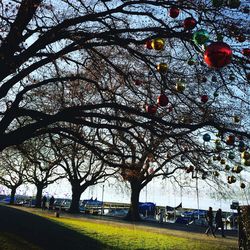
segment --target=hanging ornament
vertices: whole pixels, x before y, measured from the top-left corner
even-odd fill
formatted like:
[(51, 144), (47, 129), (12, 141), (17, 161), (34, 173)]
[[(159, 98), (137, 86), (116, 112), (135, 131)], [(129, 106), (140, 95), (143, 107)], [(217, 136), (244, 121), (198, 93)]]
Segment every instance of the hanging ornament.
[(250, 159), (246, 159), (248, 160), (244, 160), (244, 165), (246, 166), (250, 166)]
[(213, 81), (211, 82), (217, 82), (217, 77), (216, 76), (212, 76), (211, 80)]
[(237, 146), (241, 147), (245, 147), (245, 143), (241, 140), (239, 141), (239, 145)]
[(192, 58), (187, 61), (187, 62), (189, 66), (191, 66), (195, 65), (196, 61)]
[(155, 114), (157, 111), (157, 106), (155, 105), (151, 105), (147, 104), (146, 107), (146, 112), (150, 114)]
[(228, 158), (232, 160), (236, 157), (235, 156), (234, 152), (229, 152), (228, 157)]
[(230, 81), (234, 81), (235, 79), (235, 75), (234, 74), (230, 74), (229, 79)]
[(231, 184), (236, 182), (236, 180), (235, 176), (228, 176), (228, 183)]
[(216, 178), (217, 177), (219, 176), (219, 172), (218, 171), (214, 171), (213, 174)]
[(204, 180), (205, 180), (207, 176), (206, 172), (205, 174), (204, 172), (201, 177), (203, 181)]
[(193, 40), (196, 45), (201, 45), (206, 43), (209, 39), (209, 34), (206, 30), (202, 29), (197, 31), (196, 31), (193, 36)]
[(243, 183), (241, 183), (240, 186), (241, 189), (243, 189), (247, 186)]
[(180, 10), (179, 8), (175, 7), (171, 7), (169, 12), (169, 16), (172, 18), (177, 18), (179, 16)]
[(206, 49), (204, 55), (204, 60), (209, 67), (212, 67), (218, 69), (223, 67), (227, 65), (231, 62), (232, 55), (232, 51), (230, 47), (230, 46), (223, 42), (212, 42)]
[(193, 17), (189, 17), (185, 19), (184, 22), (184, 28), (187, 30), (191, 30), (195, 28), (197, 23), (195, 19)]
[(215, 98), (219, 96), (219, 93), (218, 92), (214, 92), (213, 96), (215, 97)]
[(242, 159), (248, 160), (249, 158), (250, 160), (250, 153), (246, 151), (244, 151), (241, 155)]
[(176, 87), (175, 87), (177, 92), (178, 92), (182, 93), (185, 89), (185, 84), (182, 82), (177, 82)]
[(158, 96), (157, 101), (158, 105), (161, 106), (167, 106), (168, 102), (169, 104), (169, 100), (168, 97), (164, 94), (162, 94)]
[(227, 0), (226, 3), (228, 7), (232, 9), (236, 9), (240, 6), (241, 2), (242, 1), (236, 0)]
[(147, 40), (144, 46), (145, 46), (145, 48), (149, 49), (153, 49), (152, 44), (152, 40)]
[(217, 151), (221, 151), (223, 148), (221, 144), (222, 143), (217, 143), (216, 145), (216, 149)]
[(229, 145), (234, 145), (235, 141), (235, 136), (233, 135), (229, 135), (226, 140), (226, 144)]
[(238, 42), (242, 43), (246, 41), (246, 37), (242, 34), (239, 35), (238, 34), (236, 38)]
[(161, 38), (155, 38), (157, 39), (153, 39), (151, 43), (151, 45), (153, 49), (159, 51), (159, 50), (163, 50), (165, 44), (165, 40)]
[(221, 159), (220, 163), (223, 165), (227, 162), (226, 161), (225, 159)]
[(211, 139), (211, 138), (210, 134), (207, 133), (203, 135), (203, 139), (205, 142), (209, 142)]
[(233, 117), (233, 121), (236, 123), (239, 123), (240, 121), (240, 117), (236, 115)]
[(233, 173), (235, 173), (239, 174), (243, 169), (241, 166), (234, 166), (232, 170)]
[(246, 48), (242, 49), (242, 54), (247, 57), (250, 57), (250, 48)]
[(168, 69), (168, 65), (165, 63), (161, 63), (157, 65), (157, 71), (162, 74), (165, 74), (166, 73)]
[(229, 165), (225, 165), (225, 170), (228, 171), (230, 170), (230, 166)]
[(206, 103), (208, 100), (209, 99), (207, 95), (202, 95), (201, 98), (201, 102)]
[(134, 82), (136, 86), (140, 86), (143, 82), (142, 81), (137, 79), (137, 80), (134, 81)]

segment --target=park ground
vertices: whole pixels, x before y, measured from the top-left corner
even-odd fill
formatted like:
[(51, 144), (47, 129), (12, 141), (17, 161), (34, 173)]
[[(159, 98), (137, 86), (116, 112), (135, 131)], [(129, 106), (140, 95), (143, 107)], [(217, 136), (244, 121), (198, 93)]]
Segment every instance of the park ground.
[(139, 222), (135, 223), (126, 222), (122, 220), (103, 217), (99, 217), (79, 215), (72, 215), (65, 213), (61, 213), (59, 218), (56, 217), (53, 211), (43, 210), (33, 208), (4, 206), (0, 205), (0, 250), (59, 250), (116, 249), (120, 250), (125, 249), (142, 249), (191, 250), (229, 250), (238, 249), (237, 244), (237, 236), (235, 232), (230, 231), (226, 231), (227, 238), (222, 238), (219, 233), (215, 237), (204, 235), (205, 227), (178, 225), (167, 223), (163, 224)]

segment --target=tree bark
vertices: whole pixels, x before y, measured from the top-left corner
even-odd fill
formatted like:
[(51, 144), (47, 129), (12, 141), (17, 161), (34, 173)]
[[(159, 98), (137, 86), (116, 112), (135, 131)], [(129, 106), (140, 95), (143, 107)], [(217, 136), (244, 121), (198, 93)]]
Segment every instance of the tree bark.
[(44, 187), (42, 186), (44, 185), (38, 185), (36, 186), (37, 188), (36, 198), (35, 205), (36, 203), (35, 207), (40, 208), (41, 208), (42, 196), (42, 192)]
[(72, 187), (72, 199), (71, 204), (69, 210), (70, 213), (78, 213), (80, 212), (79, 207), (80, 197), (82, 193), (81, 189), (79, 184), (73, 184)]
[(11, 190), (10, 203), (10, 205), (13, 205), (14, 204), (14, 200), (17, 187), (16, 189), (16, 187), (12, 187)]
[(132, 181), (130, 182), (131, 190), (131, 202), (129, 210), (127, 216), (125, 218), (126, 220), (135, 221), (140, 221), (141, 219), (139, 212), (139, 199), (141, 188), (140, 183), (136, 181)]

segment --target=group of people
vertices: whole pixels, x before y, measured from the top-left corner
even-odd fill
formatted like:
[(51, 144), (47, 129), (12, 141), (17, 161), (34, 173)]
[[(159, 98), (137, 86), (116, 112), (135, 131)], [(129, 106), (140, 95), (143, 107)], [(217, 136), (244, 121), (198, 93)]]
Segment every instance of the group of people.
[[(52, 209), (53, 209), (54, 204), (55, 200), (54, 196), (52, 196), (49, 200), (49, 210)], [(45, 210), (46, 209), (47, 197), (44, 195), (42, 199), (42, 209)]]
[(221, 231), (222, 237), (225, 237), (224, 230), (224, 224), (222, 214), (222, 210), (220, 209), (217, 210), (215, 217), (215, 229), (214, 226), (214, 216), (212, 208), (213, 207), (209, 207), (209, 209), (206, 215), (206, 219), (208, 223), (208, 227), (205, 233), (208, 235), (210, 231), (215, 238), (215, 233), (220, 227), (221, 229)]

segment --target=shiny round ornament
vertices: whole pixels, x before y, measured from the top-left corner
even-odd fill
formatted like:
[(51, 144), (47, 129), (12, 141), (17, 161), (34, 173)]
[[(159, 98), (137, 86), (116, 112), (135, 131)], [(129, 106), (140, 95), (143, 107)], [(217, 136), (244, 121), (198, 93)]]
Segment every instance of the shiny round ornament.
[(196, 61), (192, 58), (187, 61), (187, 62), (189, 66), (192, 66), (196, 64)]
[(177, 86), (175, 87), (177, 92), (178, 92), (182, 93), (185, 89), (185, 84), (181, 82), (179, 82), (175, 85)]
[(177, 18), (179, 16), (180, 10), (179, 8), (175, 7), (171, 7), (169, 11), (169, 16), (172, 18)]
[(157, 111), (157, 106), (155, 105), (151, 105), (147, 104), (146, 107), (146, 112), (150, 114), (155, 114)]
[(240, 117), (235, 115), (233, 118), (233, 120), (235, 123), (239, 123), (240, 121)]
[(167, 106), (168, 102), (169, 104), (169, 100), (168, 97), (164, 94), (162, 94), (158, 96), (157, 101), (158, 105), (161, 106)]
[(242, 43), (246, 41), (246, 37), (242, 34), (238, 35), (237, 34), (236, 38), (238, 42)]
[(246, 159), (248, 160), (244, 160), (244, 165), (246, 166), (250, 166), (250, 159)]
[(229, 145), (234, 145), (235, 141), (235, 136), (233, 135), (229, 135), (226, 140), (226, 144)]
[(220, 163), (223, 165), (227, 162), (226, 161), (225, 159), (221, 159)]
[(162, 74), (166, 74), (166, 73), (168, 70), (168, 65), (165, 63), (161, 63), (157, 65), (157, 71)]
[(157, 39), (153, 39), (151, 43), (151, 45), (153, 49), (159, 51), (159, 50), (163, 50), (165, 44), (165, 40), (161, 38), (155, 38)]
[(232, 170), (232, 172), (239, 174), (243, 169), (241, 166), (235, 166)]
[(213, 174), (216, 178), (217, 177), (220, 175), (218, 171), (214, 171)]
[(206, 133), (203, 135), (203, 139), (205, 142), (209, 142), (211, 139), (211, 138), (210, 134)]
[(142, 85), (143, 82), (141, 80), (137, 79), (134, 81), (134, 82), (136, 86), (138, 86)]
[(228, 176), (228, 183), (231, 184), (236, 182), (236, 180), (235, 176)]
[(201, 45), (206, 43), (209, 39), (209, 34), (206, 30), (202, 29), (197, 31), (196, 31), (193, 36), (193, 40), (196, 45)]
[(149, 49), (153, 49), (152, 44), (152, 40), (148, 40), (148, 42), (147, 40), (144, 46), (145, 46), (145, 48)]
[(226, 3), (227, 6), (232, 9), (236, 9), (239, 8), (239, 7), (241, 3), (241, 1), (237, 0), (227, 0)]
[(202, 95), (201, 98), (201, 102), (206, 103), (209, 99), (207, 95)]
[(230, 170), (230, 166), (229, 165), (225, 165), (225, 170), (228, 171)]
[(242, 54), (247, 57), (250, 57), (250, 48), (246, 48), (242, 49)]
[(229, 152), (228, 154), (228, 158), (231, 160), (232, 160), (236, 157), (235, 156), (234, 152)]
[(250, 153), (246, 151), (244, 151), (241, 155), (242, 158), (246, 160), (250, 159)]
[(247, 186), (243, 183), (241, 183), (240, 186), (241, 189), (243, 189)]
[(184, 24), (183, 24), (185, 29), (187, 30), (191, 30), (195, 28), (197, 23), (197, 22), (193, 17), (189, 17), (184, 20)]
[(206, 64), (210, 67), (218, 69), (223, 67), (227, 65), (231, 62), (232, 55), (232, 51), (230, 47), (230, 46), (223, 42), (212, 42), (206, 49), (204, 55), (204, 60)]

